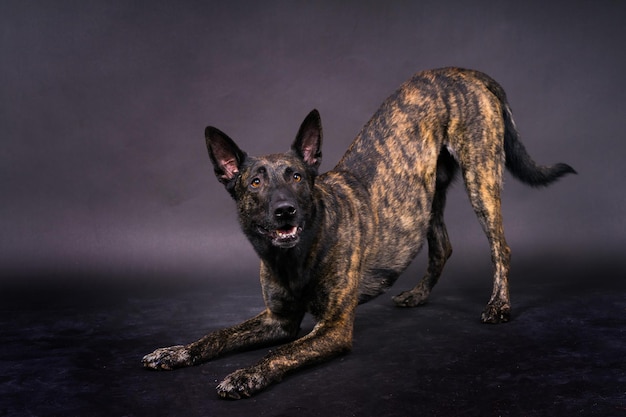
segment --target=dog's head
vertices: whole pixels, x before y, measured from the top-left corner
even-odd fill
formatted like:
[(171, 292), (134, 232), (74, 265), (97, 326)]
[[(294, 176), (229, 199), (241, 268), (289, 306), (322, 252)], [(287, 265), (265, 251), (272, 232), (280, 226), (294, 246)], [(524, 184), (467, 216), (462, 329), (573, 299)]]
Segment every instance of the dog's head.
[(314, 183), (321, 160), (322, 129), (320, 116), (317, 110), (312, 110), (302, 123), (289, 152), (278, 154), (273, 154), (260, 157), (250, 157), (236, 145), (234, 141), (221, 131), (211, 126), (206, 128), (205, 133), (207, 148), (217, 177), (237, 203), (240, 223), (245, 233), (255, 247), (260, 250), (269, 246), (286, 249), (294, 247), (299, 243), (301, 234), (309, 225), (313, 210), (312, 197)]

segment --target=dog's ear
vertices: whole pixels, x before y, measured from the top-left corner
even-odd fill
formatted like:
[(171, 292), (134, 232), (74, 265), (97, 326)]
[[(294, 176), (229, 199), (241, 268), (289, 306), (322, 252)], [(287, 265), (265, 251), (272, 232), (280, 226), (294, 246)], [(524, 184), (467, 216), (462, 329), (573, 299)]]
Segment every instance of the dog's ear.
[(303, 159), (306, 164), (316, 171), (321, 162), (322, 154), (321, 150), (322, 142), (322, 131), (321, 118), (318, 111), (314, 108), (307, 116), (302, 123), (295, 140), (292, 145), (292, 149), (299, 157)]
[(239, 149), (235, 142), (225, 134), (216, 128), (210, 126), (205, 129), (206, 144), (209, 156), (214, 166), (214, 170), (218, 180), (226, 186), (228, 190), (232, 192), (232, 187), (234, 187), (234, 180), (239, 175), (240, 168), (246, 157), (246, 153)]

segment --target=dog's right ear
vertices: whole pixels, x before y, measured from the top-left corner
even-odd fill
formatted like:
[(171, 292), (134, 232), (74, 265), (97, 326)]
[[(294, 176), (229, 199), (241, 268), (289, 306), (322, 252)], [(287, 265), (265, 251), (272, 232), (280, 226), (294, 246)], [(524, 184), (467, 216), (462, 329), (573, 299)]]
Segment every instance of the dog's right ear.
[(239, 174), (240, 168), (246, 157), (246, 153), (239, 149), (239, 148), (232, 139), (218, 129), (210, 126), (205, 129), (206, 144), (209, 156), (214, 166), (215, 173), (219, 181), (226, 186), (227, 190), (232, 193), (235, 181)]

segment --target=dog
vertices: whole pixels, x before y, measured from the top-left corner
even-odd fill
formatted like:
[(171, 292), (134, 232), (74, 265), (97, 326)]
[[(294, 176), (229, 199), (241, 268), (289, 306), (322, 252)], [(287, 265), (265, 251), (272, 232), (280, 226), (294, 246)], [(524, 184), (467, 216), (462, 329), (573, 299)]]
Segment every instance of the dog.
[[(362, 129), (334, 170), (318, 175), (322, 154), (322, 127), (319, 111), (313, 110), (304, 119), (289, 152), (258, 157), (247, 156), (224, 132), (209, 126), (205, 131), (207, 149), (217, 177), (235, 201), (240, 225), (261, 260), (260, 277), (266, 308), (262, 313), (238, 325), (210, 333), (194, 343), (158, 349), (142, 358), (145, 368), (165, 370), (200, 364), (232, 351), (286, 343), (270, 352), (259, 363), (228, 375), (217, 387), (219, 397), (234, 399), (248, 397), (281, 380), (289, 372), (351, 350), (356, 306), (386, 292), (419, 252), (425, 239), (428, 244), (427, 272), (415, 287), (392, 298), (396, 305), (409, 308), (425, 303), (452, 252), (443, 218), (447, 188), (460, 170), (473, 208), (488, 239), (494, 268), (493, 293), (480, 319), (485, 323), (508, 322), (511, 312), (507, 278), (511, 253), (504, 236), (501, 213), (502, 176), (505, 167), (518, 179), (532, 186), (545, 186), (575, 169), (564, 163), (541, 167), (532, 160), (520, 140), (504, 90), (497, 82), (482, 72), (457, 68), (444, 68), (417, 73), (390, 96)], [(311, 333), (297, 339), (304, 314), (309, 312), (317, 321)]]

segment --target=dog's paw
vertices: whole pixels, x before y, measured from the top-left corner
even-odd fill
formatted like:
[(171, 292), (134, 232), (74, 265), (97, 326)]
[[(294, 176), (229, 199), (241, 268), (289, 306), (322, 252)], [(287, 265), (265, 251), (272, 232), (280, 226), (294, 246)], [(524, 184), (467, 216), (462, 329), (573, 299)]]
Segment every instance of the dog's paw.
[(417, 287), (411, 290), (402, 292), (403, 293), (391, 298), (397, 307), (414, 307), (425, 304), (428, 298), (429, 293)]
[(193, 364), (191, 356), (187, 348), (182, 345), (160, 348), (149, 354), (144, 356), (142, 360), (144, 367), (156, 370), (171, 370), (185, 366), (189, 366)]
[(222, 398), (236, 400), (249, 397), (267, 387), (272, 382), (262, 374), (264, 373), (249, 369), (240, 369), (227, 376), (216, 388), (218, 395)]
[(481, 322), (488, 324), (493, 324), (504, 323), (510, 321), (511, 310), (509, 303), (489, 303), (486, 307), (481, 316)]

